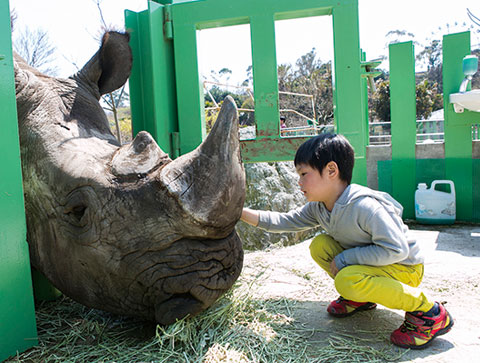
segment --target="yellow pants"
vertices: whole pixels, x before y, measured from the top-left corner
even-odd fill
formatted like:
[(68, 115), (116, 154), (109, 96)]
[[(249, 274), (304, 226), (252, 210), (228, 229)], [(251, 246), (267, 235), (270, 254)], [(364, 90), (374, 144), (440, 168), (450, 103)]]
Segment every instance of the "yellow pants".
[(346, 299), (358, 302), (371, 302), (380, 304), (388, 308), (409, 311), (421, 311), (425, 312), (431, 309), (434, 304), (425, 296), (423, 292), (416, 288), (422, 281), (424, 268), (423, 264), (411, 265), (394, 264), (382, 266), (358, 265), (350, 265), (340, 270), (334, 278), (330, 271), (330, 264), (336, 255), (342, 252), (344, 248), (340, 246), (338, 242), (328, 235), (319, 235), (313, 239), (310, 245), (311, 256), (319, 266), (325, 270), (335, 280), (335, 286), (340, 295)]

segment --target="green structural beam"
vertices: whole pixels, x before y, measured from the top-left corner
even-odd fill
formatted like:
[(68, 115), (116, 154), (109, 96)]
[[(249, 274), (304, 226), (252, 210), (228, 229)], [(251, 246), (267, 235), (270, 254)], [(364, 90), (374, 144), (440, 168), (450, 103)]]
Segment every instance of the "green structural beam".
[(463, 57), (470, 54), (470, 32), (463, 32), (444, 36), (443, 41), (443, 79), (445, 122), (445, 144), (446, 178), (454, 181), (456, 192), (457, 210), (457, 219), (467, 221), (473, 219), (472, 182), (473, 175), (472, 160), (472, 144), (471, 125), (478, 122), (479, 117), (477, 113), (466, 110), (462, 113), (455, 113), (453, 109), (453, 105), (449, 103), (449, 94), (458, 92), (461, 83), (464, 77), (463, 73), (462, 64)]
[(175, 158), (179, 155), (178, 145), (176, 145), (174, 135), (178, 132), (175, 79), (175, 68), (173, 59), (173, 41), (164, 35), (164, 25), (169, 14), (168, 8), (153, 2), (149, 2), (148, 10), (140, 13), (125, 11), (126, 27), (130, 32), (131, 36), (130, 43), (134, 56), (131, 76), (129, 80), (131, 108), (133, 117), (133, 132), (134, 136), (140, 131), (145, 130), (151, 133), (161, 148)]
[(2, 157), (2, 171), (0, 179), (0, 346), (0, 362), (17, 352), (22, 352), (38, 343), (37, 336), (28, 250), (26, 239), (26, 228), (22, 181), (14, 82), (10, 26), (9, 5), (8, 1), (1, 1), (0, 6), (0, 54), (4, 57), (0, 62), (0, 101), (2, 112), (2, 130), (0, 134), (0, 146)]
[(412, 42), (398, 43), (389, 46), (390, 74), (391, 131), (392, 163), (392, 176), (393, 196), (404, 206), (403, 218), (415, 218), (414, 202), (414, 198), (416, 187), (415, 164), (416, 126), (416, 99), (414, 47)]
[(353, 181), (363, 185), (367, 184), (366, 149), (368, 142), (368, 119), (366, 118), (364, 97), (365, 85), (361, 76), (361, 52), (359, 42), (358, 1), (343, 1), (333, 8), (334, 61), (334, 109), (337, 132), (346, 136), (351, 143), (355, 150), (355, 166), (353, 174)]
[(255, 104), (256, 131), (257, 137), (267, 139), (278, 139), (280, 134), (279, 121), (279, 97), (275, 41), (275, 30), (274, 13), (258, 14), (251, 17), (251, 33), (253, 72), (253, 77)]
[(358, 1), (342, 1), (332, 7), (332, 15), (334, 43), (334, 72), (333, 89), (334, 113), (337, 132), (344, 135), (348, 138), (355, 150), (355, 165), (352, 182), (367, 185), (366, 147), (369, 143), (368, 132), (368, 121), (366, 84), (362, 76), (362, 55), (359, 42)]

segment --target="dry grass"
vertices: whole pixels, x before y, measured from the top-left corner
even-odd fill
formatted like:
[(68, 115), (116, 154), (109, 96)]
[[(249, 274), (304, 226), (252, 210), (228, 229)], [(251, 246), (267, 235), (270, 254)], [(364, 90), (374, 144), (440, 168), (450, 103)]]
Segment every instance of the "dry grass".
[(297, 323), (293, 317), (296, 302), (288, 299), (264, 300), (252, 298), (251, 292), (255, 287), (255, 281), (240, 281), (210, 309), (194, 318), (183, 319), (168, 327), (164, 327), (87, 308), (66, 298), (53, 302), (40, 304), (36, 309), (39, 339), (39, 345), (7, 361), (12, 362), (203, 362), (207, 363), (226, 362), (381, 362), (398, 360), (404, 352), (380, 351), (371, 347), (370, 341), (348, 336), (331, 336), (328, 344), (319, 344), (311, 339), (315, 332)]

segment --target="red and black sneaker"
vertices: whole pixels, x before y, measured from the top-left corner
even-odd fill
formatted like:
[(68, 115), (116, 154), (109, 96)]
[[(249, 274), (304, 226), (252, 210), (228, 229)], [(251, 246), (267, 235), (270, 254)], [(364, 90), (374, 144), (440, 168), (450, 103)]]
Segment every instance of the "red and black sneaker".
[(400, 327), (391, 334), (391, 342), (396, 345), (405, 348), (418, 349), (422, 349), (430, 345), (434, 338), (440, 335), (447, 333), (452, 327), (454, 322), (449, 313), (441, 303), (437, 303), (439, 308), (439, 313), (435, 315), (422, 312), (407, 312), (405, 315), (405, 321)]
[(336, 317), (346, 317), (351, 315), (357, 312), (362, 311), (370, 310), (376, 308), (377, 305), (375, 303), (367, 302), (358, 302), (347, 300), (340, 296), (337, 300), (331, 302), (328, 307), (327, 310), (328, 313)]

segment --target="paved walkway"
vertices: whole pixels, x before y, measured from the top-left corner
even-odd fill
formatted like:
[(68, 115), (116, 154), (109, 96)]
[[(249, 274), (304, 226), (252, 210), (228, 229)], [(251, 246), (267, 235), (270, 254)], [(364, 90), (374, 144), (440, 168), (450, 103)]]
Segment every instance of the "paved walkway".
[[(411, 350), (404, 354), (400, 361), (429, 362), (480, 362), (480, 315), (478, 311), (480, 307), (480, 225), (454, 225), (449, 227), (409, 225), (428, 252), (425, 267), (425, 275), (421, 288), (435, 300), (447, 302), (446, 306), (454, 318), (455, 324), (450, 333), (436, 339), (428, 349), (417, 351)], [(259, 270), (263, 271), (262, 280), (255, 292), (263, 298), (286, 298), (296, 301), (294, 315), (297, 320), (315, 330), (315, 334), (310, 339), (327, 343), (328, 337), (334, 334), (352, 333), (359, 338), (365, 338), (377, 349), (391, 349), (393, 355), (396, 351), (389, 341), (390, 332), (397, 328), (403, 321), (403, 312), (380, 307), (373, 311), (361, 313), (345, 319), (334, 319), (325, 312), (329, 302), (337, 297), (332, 281), (310, 258), (308, 247), (310, 240), (294, 246), (266, 251), (246, 253), (243, 275), (258, 274)]]

